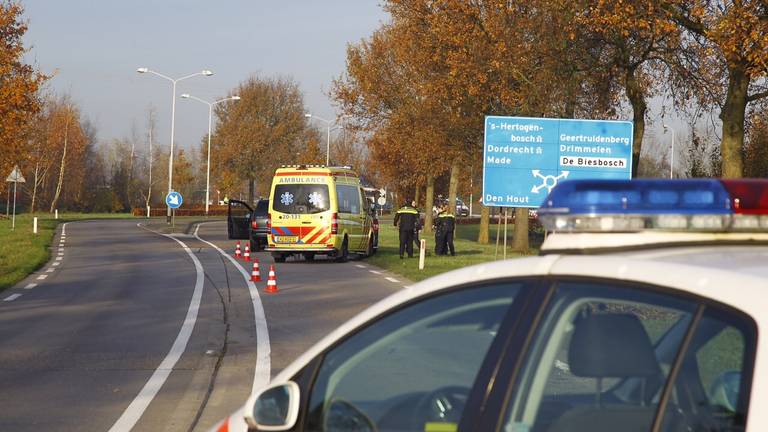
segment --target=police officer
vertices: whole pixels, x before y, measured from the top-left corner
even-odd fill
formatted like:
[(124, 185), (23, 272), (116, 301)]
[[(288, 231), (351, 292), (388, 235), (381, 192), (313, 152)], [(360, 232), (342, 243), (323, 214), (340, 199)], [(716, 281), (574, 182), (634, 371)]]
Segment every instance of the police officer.
[(416, 221), (414, 227), (414, 234), (413, 243), (416, 249), (420, 249), (420, 242), (419, 233), (421, 229), (421, 223), (420, 216), (416, 201), (412, 201), (410, 206), (417, 210), (417, 216)]
[(414, 233), (418, 217), (418, 211), (409, 205), (409, 201), (406, 201), (401, 208), (397, 210), (394, 220), (394, 225), (399, 228), (399, 253), (401, 260), (404, 256), (403, 255), (407, 249), (408, 256), (412, 258), (413, 256), (413, 247)]
[(443, 226), (443, 220), (441, 216), (445, 211), (443, 205), (438, 205), (436, 208), (436, 213), (435, 217), (433, 221), (433, 228), (435, 232), (435, 255), (441, 255), (445, 254), (445, 234)]
[(447, 205), (444, 205), (441, 212), (438, 216), (439, 221), (438, 225), (441, 232), (441, 251), (443, 255), (450, 253), (451, 257), (455, 255), (454, 242), (453, 242), (455, 227), (455, 216), (449, 212), (448, 213)]

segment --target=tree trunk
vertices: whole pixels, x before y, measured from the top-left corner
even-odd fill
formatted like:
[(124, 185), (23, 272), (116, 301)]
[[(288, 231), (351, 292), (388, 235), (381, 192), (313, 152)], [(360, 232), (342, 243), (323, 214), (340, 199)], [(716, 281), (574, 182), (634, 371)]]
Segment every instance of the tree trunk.
[(425, 221), (423, 229), (424, 233), (429, 234), (433, 232), (432, 228), (433, 218), (433, 214), (432, 209), (434, 205), (434, 178), (430, 173), (426, 179), (425, 202)]
[(489, 244), (490, 215), (490, 207), (481, 205), (481, 214), (479, 231), (478, 238), (478, 243), (483, 244)]
[(414, 199), (414, 200), (416, 203), (416, 207), (418, 207), (420, 202), (420, 195), (421, 189), (420, 185), (417, 184), (415, 188)]
[(515, 252), (528, 253), (529, 251), (529, 247), (528, 230), (529, 232), (528, 213), (529, 209), (520, 207), (521, 208), (515, 208), (514, 233), (512, 248)]
[(643, 140), (645, 124), (645, 117), (647, 110), (647, 106), (644, 92), (635, 75), (636, 71), (635, 69), (627, 71), (625, 88), (630, 102), (633, 109), (633, 122), (634, 126), (633, 131), (632, 162), (631, 177), (635, 179), (637, 175)]
[(745, 114), (747, 103), (749, 81), (742, 67), (730, 66), (728, 89), (724, 105), (720, 114), (722, 122), (722, 140), (721, 144), (722, 164), (722, 178), (739, 178), (743, 176), (743, 161), (742, 152), (744, 141), (744, 130)]
[(460, 170), (460, 163), (456, 158), (452, 163), (451, 167), (449, 183), (449, 190), (448, 213), (455, 215), (456, 213), (456, 199), (457, 195), (459, 178)]
[(248, 180), (248, 189), (249, 187), (248, 194), (248, 203), (249, 205), (254, 202), (255, 196), (255, 179), (252, 178)]
[(62, 156), (58, 181), (57, 186), (54, 197), (51, 203), (50, 209), (50, 213), (53, 213), (60, 195), (62, 187), (65, 169), (65, 163), (67, 151), (68, 137), (69, 113), (68, 114), (67, 121), (65, 125), (65, 131), (64, 144)]
[(38, 185), (39, 163), (40, 165), (39, 156), (35, 166), (33, 184), (33, 190), (30, 208), (30, 213), (34, 214), (35, 210), (36, 200), (36, 194)]

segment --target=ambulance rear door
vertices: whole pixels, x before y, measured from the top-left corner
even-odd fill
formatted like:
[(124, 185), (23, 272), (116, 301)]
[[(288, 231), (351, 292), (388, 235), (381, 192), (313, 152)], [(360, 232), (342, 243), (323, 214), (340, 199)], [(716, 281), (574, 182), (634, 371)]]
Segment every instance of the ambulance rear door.
[(331, 225), (329, 189), (326, 181), (315, 183), (276, 183), (272, 199), (272, 208), (274, 212), (272, 216), (272, 232), (273, 240), (276, 246), (325, 244), (330, 236)]

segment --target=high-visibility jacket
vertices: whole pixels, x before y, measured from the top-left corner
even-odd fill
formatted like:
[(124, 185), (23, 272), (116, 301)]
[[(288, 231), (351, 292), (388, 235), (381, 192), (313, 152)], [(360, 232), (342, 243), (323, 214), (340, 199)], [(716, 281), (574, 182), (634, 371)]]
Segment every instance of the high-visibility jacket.
[(418, 222), (419, 215), (418, 211), (414, 208), (406, 205), (397, 210), (394, 220), (394, 225), (399, 227), (400, 231), (413, 231), (415, 228)]
[(438, 230), (442, 230), (445, 232), (450, 232), (454, 230), (455, 226), (455, 216), (452, 214), (443, 212), (438, 215), (437, 219), (437, 223), (436, 225)]

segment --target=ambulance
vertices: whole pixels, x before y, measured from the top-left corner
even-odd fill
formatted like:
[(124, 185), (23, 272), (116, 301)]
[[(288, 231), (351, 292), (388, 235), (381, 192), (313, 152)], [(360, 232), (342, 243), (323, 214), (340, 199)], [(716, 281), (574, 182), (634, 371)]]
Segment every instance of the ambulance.
[(377, 224), (372, 207), (362, 188), (359, 177), (350, 167), (330, 167), (310, 165), (297, 165), (278, 167), (273, 178), (270, 197), (268, 220), (269, 231), (267, 248), (276, 262), (282, 262), (291, 255), (301, 255), (307, 260), (313, 260), (316, 255), (325, 255), (340, 262), (346, 261), (350, 253), (371, 256), (377, 249)]

